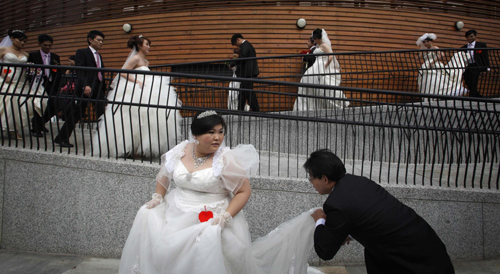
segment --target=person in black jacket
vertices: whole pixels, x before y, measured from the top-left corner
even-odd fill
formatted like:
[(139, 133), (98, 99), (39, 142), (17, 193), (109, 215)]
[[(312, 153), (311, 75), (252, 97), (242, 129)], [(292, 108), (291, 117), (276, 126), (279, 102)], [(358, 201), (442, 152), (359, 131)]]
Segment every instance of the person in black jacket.
[[(54, 140), (54, 143), (58, 144), (62, 147), (74, 147), (69, 143), (69, 139), (75, 127), (75, 125), (83, 116), (89, 102), (88, 98), (97, 99), (100, 101), (93, 103), (96, 110), (97, 117), (99, 117), (104, 113), (105, 105), (105, 86), (104, 75), (102, 72), (94, 70), (77, 70), (77, 81), (75, 87), (74, 93), (78, 103), (73, 107), (66, 109), (64, 114), (66, 119), (58, 134)], [(102, 48), (103, 42), (105, 37), (103, 33), (97, 30), (91, 30), (87, 36), (87, 40), (89, 47), (77, 50), (75, 57), (75, 65), (83, 67), (104, 68), (102, 57), (98, 51)]]
[[(51, 51), (53, 44), (53, 39), (50, 35), (44, 34), (40, 34), (38, 37), (38, 45), (40, 46), (40, 50), (29, 53), (28, 62), (43, 65), (60, 65), (60, 57)], [(45, 123), (49, 121), (56, 113), (56, 98), (48, 98), (47, 106), (43, 113), (43, 117), (36, 112), (33, 113), (33, 117), (31, 121), (32, 125), (31, 132), (34, 137), (42, 137), (44, 132), (48, 132), (48, 130), (45, 126)], [(50, 96), (57, 96), (63, 72), (62, 70), (55, 70), (47, 68), (48, 69), (42, 69), (40, 77), (36, 77), (34, 85), (38, 85), (42, 83), (46, 94)]]
[(454, 273), (454, 269), (444, 244), (429, 224), (412, 209), (399, 201), (378, 184), (364, 177), (346, 174), (345, 166), (337, 156), (327, 149), (313, 152), (303, 166), (310, 175), (310, 181), (318, 193), (329, 195), (321, 209), (316, 210), (312, 215), (316, 222), (316, 227), (314, 235), (314, 244), (315, 250), (319, 257), (325, 260), (332, 259), (344, 243), (352, 238), (364, 246), (366, 268), (368, 274), (379, 273), (428, 273), (443, 274)]
[(460, 48), (465, 48), (476, 49), (478, 50), (470, 50), (471, 58), (467, 67), (463, 75), (463, 78), (466, 85), (470, 92), (469, 95), (471, 97), (483, 97), (479, 92), (477, 88), (478, 84), (478, 80), (481, 72), (484, 72), (488, 70), (490, 65), (488, 56), (487, 45), (483, 43), (476, 41), (477, 32), (474, 30), (468, 30), (465, 34), (468, 43)]
[(310, 37), (307, 42), (307, 47), (308, 45), (309, 50), (304, 52), (304, 54), (306, 54), (303, 58), (303, 62), (302, 73), (306, 73), (304, 72), (313, 65), (316, 60), (316, 57), (313, 55), (316, 48), (316, 46), (313, 37)]
[[(252, 111), (260, 112), (260, 109), (255, 92), (249, 90), (253, 90), (253, 82), (241, 82), (240, 88), (242, 89), (239, 95), (238, 110), (244, 110), (245, 105), (247, 100)], [(254, 58), (253, 60), (239, 60), (235, 62), (236, 66), (236, 70), (235, 72), (237, 77), (248, 78), (253, 78), (259, 76), (259, 70), (257, 62)], [(238, 59), (245, 58), (256, 57), (256, 52), (254, 48), (251, 43), (244, 39), (241, 34), (234, 34), (231, 39), (231, 44), (240, 48), (240, 51)]]

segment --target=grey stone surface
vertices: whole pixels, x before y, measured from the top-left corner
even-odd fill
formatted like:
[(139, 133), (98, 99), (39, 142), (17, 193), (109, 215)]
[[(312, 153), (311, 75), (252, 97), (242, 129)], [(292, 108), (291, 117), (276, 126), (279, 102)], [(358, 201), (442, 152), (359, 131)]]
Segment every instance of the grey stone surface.
[(500, 258), (500, 203), (492, 204), (486, 202), (483, 206), (484, 236), (485, 241), (484, 244), (484, 259), (495, 259)]
[(63, 274), (85, 274), (89, 273), (96, 274), (104, 274), (117, 273), (118, 271), (120, 260), (118, 259), (109, 259), (91, 258), (87, 258), (74, 268), (67, 271), (63, 272)]
[[(1, 224), (3, 220), (3, 200), (4, 195), (5, 175), (5, 160), (0, 158), (0, 223)], [(2, 226), (0, 225), (0, 245), (1, 245), (2, 239)]]
[(101, 257), (118, 257), (130, 229), (132, 221), (138, 208), (149, 198), (154, 189), (154, 177), (141, 177), (124, 174), (124, 175), (80, 168), (81, 169), (14, 161), (8, 161), (6, 171), (6, 192), (4, 204), (4, 215), (2, 248), (28, 251), (66, 253), (90, 255)]
[[(45, 254), (8, 251), (0, 251), (0, 269), (3, 274), (59, 274), (76, 267), (85, 259), (79, 256), (69, 255)], [(107, 273), (113, 273), (112, 271)]]

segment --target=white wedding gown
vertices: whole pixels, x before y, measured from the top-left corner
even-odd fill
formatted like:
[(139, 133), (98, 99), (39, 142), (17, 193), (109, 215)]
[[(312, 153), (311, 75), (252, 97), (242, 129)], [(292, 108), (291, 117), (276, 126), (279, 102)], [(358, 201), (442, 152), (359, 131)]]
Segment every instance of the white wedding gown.
[[(330, 86), (340, 86), (341, 82), (341, 68), (334, 55), (332, 61), (325, 70), (325, 65), (328, 60), (329, 55), (324, 55), (322, 56), (317, 56), (316, 60), (312, 66), (307, 69), (300, 81), (300, 83), (309, 84), (314, 84)], [(294, 110), (307, 111), (322, 109), (343, 108), (349, 105), (349, 101), (334, 100), (323, 98), (318, 98), (298, 97), (294, 105)], [(309, 95), (334, 98), (346, 98), (341, 90), (314, 88), (310, 88), (298, 87), (298, 94), (305, 95)], [(324, 52), (319, 47), (315, 49), (314, 54), (323, 54)]]
[(20, 59), (15, 53), (6, 53), (2, 59), (2, 70), (12, 79), (11, 83), (4, 82), (4, 78), (0, 76), (0, 82), (2, 93), (18, 94), (16, 96), (8, 95), (0, 95), (0, 117), (2, 125), (2, 129), (11, 131), (24, 129), (22, 127), (27, 127), (31, 124), (30, 120), (35, 110), (41, 117), (48, 101), (40, 97), (34, 98), (33, 95), (43, 95), (44, 91), (43, 85), (36, 82), (35, 81), (31, 87), (29, 80), (27, 82), (25, 68), (21, 67), (9, 67), (7, 63), (18, 64), (23, 64), (27, 62), (27, 57), (23, 55)]
[(177, 187), (168, 192), (163, 203), (151, 210), (142, 205), (137, 214), (122, 253), (119, 274), (168, 274), (172, 273), (193, 274), (206, 273), (229, 274), (289, 274), (322, 273), (317, 270), (307, 266), (308, 255), (313, 245), (314, 221), (309, 211), (283, 224), (265, 236), (256, 240), (252, 243), (244, 212), (240, 211), (222, 231), (219, 225), (211, 225), (211, 220), (200, 223), (198, 216), (201, 211), (209, 210), (213, 212), (215, 217), (225, 212), (231, 199), (231, 193), (237, 192), (239, 179), (256, 172), (258, 164), (258, 154), (252, 145), (240, 145), (233, 150), (222, 146), (214, 155), (212, 167), (190, 173), (180, 160), (187, 152), (185, 151), (188, 141), (184, 141), (162, 157), (162, 169), (157, 178), (172, 178)]
[(421, 66), (417, 80), (419, 88), (419, 92), (425, 94), (443, 95), (460, 96), (465, 94), (469, 91), (462, 85), (462, 76), (468, 63), (468, 61), (471, 57), (468, 52), (460, 51), (455, 53), (449, 62), (445, 65), (439, 61), (437, 61), (437, 51), (431, 51), (424, 55), (424, 62)]
[[(164, 108), (168, 106), (181, 106), (174, 88), (170, 86), (170, 77), (136, 74), (137, 80), (144, 83), (142, 88), (124, 78), (118, 78), (117, 87), (110, 91), (107, 97), (108, 103), (104, 113), (100, 118), (98, 129), (93, 136), (93, 149), (94, 155), (117, 157), (130, 156), (144, 156), (148, 157), (161, 155), (176, 144), (180, 133), (180, 115), (178, 110)], [(144, 66), (134, 69), (140, 71), (149, 71), (149, 67)], [(133, 106), (129, 104), (144, 104), (144, 106)]]

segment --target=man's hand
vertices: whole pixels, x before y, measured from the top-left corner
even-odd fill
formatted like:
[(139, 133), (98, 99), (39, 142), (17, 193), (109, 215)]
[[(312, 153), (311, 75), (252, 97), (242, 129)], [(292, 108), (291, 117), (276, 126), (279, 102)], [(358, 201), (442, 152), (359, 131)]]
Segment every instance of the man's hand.
[(343, 243), (342, 245), (349, 245), (350, 241), (351, 241), (354, 239), (349, 236), (347, 236), (347, 237)]
[(317, 209), (319, 210), (314, 211), (311, 215), (314, 219), (315, 223), (318, 219), (326, 219), (326, 216), (322, 209)]
[(89, 86), (85, 86), (84, 93), (86, 96), (90, 97), (91, 93), (91, 87)]

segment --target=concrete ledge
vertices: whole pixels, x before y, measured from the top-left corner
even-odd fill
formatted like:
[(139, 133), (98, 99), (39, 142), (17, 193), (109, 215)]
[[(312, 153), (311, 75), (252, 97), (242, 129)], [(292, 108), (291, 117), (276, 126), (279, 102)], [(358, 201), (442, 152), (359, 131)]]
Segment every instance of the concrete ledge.
[[(0, 248), (11, 250), (73, 254), (90, 256), (119, 258), (125, 241), (138, 208), (148, 200), (155, 187), (154, 181), (159, 164), (98, 159), (86, 157), (0, 147), (0, 197), (3, 201), (0, 213), (2, 220)], [(428, 221), (445, 243), (453, 260), (500, 259), (500, 190), (457, 189), (383, 184), (387, 190), (413, 208)], [(265, 235), (281, 223), (311, 208), (321, 206), (325, 197), (316, 194), (305, 178), (301, 179), (278, 177), (260, 177), (252, 179), (253, 194), (245, 210), (253, 238)], [(363, 263), (362, 248), (357, 242), (343, 248), (333, 261), (323, 262), (311, 253), (311, 265), (352, 265)]]

